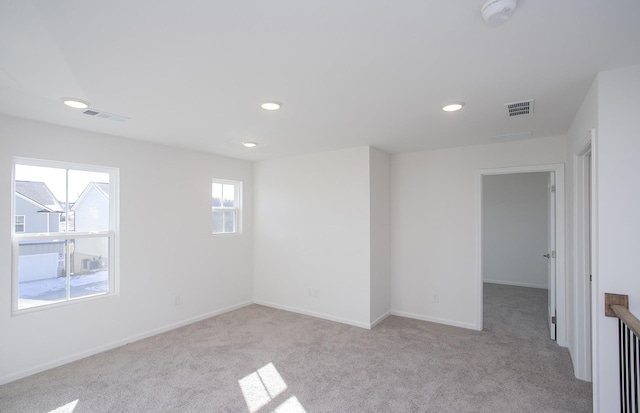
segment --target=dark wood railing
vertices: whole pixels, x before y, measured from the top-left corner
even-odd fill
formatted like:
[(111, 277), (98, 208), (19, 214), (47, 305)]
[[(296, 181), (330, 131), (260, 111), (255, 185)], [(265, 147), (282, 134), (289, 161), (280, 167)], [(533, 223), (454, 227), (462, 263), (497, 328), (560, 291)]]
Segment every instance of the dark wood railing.
[(605, 315), (613, 317), (617, 317), (619, 321), (619, 351), (620, 373), (620, 411), (623, 413), (640, 413), (639, 407), (640, 385), (639, 377), (640, 373), (640, 360), (639, 356), (640, 348), (640, 321), (628, 309), (628, 295), (605, 294)]

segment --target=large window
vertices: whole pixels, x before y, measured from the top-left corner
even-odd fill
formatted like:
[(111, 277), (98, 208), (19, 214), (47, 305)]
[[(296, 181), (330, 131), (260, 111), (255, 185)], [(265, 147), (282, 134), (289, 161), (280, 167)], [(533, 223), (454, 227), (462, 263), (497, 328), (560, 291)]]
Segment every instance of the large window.
[(117, 211), (117, 169), (113, 168), (26, 159), (21, 158), (14, 161), (13, 185), (13, 217), (14, 226), (12, 234), (13, 311), (18, 311), (91, 297), (115, 293), (115, 255)]
[(213, 234), (227, 234), (240, 233), (241, 219), (241, 182), (222, 180), (213, 180), (212, 187), (212, 210)]

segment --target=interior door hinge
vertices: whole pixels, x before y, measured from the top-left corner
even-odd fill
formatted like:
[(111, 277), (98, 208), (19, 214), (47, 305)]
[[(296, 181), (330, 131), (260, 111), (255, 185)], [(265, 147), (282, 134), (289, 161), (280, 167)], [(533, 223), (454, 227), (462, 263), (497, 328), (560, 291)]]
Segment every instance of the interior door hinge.
[(556, 316), (552, 316), (551, 321), (552, 324), (556, 324)]
[(556, 187), (555, 185), (551, 185), (550, 189), (552, 193), (555, 193), (556, 191)]

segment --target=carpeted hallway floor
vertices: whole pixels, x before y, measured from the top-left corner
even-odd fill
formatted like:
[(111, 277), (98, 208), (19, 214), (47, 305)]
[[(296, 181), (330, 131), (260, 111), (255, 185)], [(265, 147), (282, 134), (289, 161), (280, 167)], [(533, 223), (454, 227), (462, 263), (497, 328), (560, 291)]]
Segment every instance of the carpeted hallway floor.
[(0, 387), (0, 412), (249, 412), (306, 413), (326, 412), (591, 412), (591, 384), (574, 379), (568, 352), (547, 338), (544, 314), (538, 315), (535, 308), (546, 303), (546, 291), (485, 284), (485, 331), (479, 332), (398, 317), (390, 316), (371, 331), (256, 305), (250, 306), (53, 369)]

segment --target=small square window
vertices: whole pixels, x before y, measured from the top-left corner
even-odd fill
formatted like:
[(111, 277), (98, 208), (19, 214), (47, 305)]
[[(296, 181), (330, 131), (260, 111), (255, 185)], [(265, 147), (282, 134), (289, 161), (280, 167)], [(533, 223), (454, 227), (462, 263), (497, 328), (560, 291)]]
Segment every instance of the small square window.
[(212, 216), (213, 228), (212, 232), (215, 234), (229, 234), (240, 233), (241, 215), (241, 182), (222, 180), (213, 180), (212, 187)]

